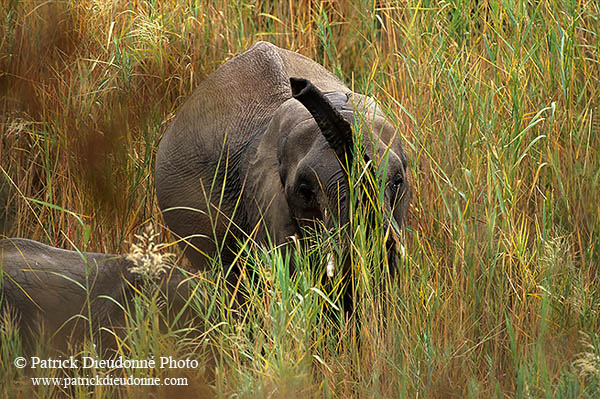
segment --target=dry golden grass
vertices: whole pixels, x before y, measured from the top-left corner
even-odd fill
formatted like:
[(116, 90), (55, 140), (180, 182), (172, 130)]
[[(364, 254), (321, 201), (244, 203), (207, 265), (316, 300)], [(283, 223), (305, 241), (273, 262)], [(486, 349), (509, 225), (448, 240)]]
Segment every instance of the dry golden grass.
[[(359, 305), (361, 323), (336, 325), (318, 315), (325, 305), (301, 305), (288, 298), (277, 305), (277, 294), (312, 282), (291, 282), (283, 277), (262, 280), (265, 286), (272, 284), (274, 297), (255, 297), (255, 315), (233, 322), (220, 313), (229, 326), (210, 336), (219, 358), (213, 389), (216, 396), (315, 397), (598, 397), (598, 373), (588, 372), (590, 342), (598, 339), (600, 220), (600, 6), (594, 1), (503, 2), (499, 1), (237, 1), (12, 1), (0, 5), (0, 226), (7, 235), (31, 238), (68, 248), (67, 237), (93, 251), (125, 251), (124, 244), (149, 221), (165, 242), (173, 240), (163, 227), (153, 189), (154, 154), (165, 126), (199, 81), (225, 61), (262, 39), (311, 57), (336, 73), (357, 91), (371, 94), (388, 108), (408, 149), (414, 196), (410, 211), (406, 262), (396, 281), (382, 291), (367, 287)], [(308, 317), (275, 319), (272, 314), (287, 315), (292, 308)], [(581, 331), (588, 335), (584, 346), (579, 339)], [(93, 395), (111, 397), (110, 389)], [(5, 351), (2, 364), (12, 366)], [(275, 271), (282, 261), (271, 260)]]

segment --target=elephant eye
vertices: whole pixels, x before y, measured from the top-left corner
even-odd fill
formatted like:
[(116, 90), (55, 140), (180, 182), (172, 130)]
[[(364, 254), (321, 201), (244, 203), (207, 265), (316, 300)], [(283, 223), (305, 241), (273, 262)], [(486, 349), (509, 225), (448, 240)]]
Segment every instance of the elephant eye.
[(311, 185), (307, 182), (303, 180), (301, 181), (300, 181), (297, 187), (298, 192), (306, 201), (310, 201), (313, 197), (313, 193)]
[(398, 173), (392, 178), (391, 183), (391, 189), (393, 192), (397, 192), (399, 188), (403, 185), (404, 180), (402, 174), (400, 173)]

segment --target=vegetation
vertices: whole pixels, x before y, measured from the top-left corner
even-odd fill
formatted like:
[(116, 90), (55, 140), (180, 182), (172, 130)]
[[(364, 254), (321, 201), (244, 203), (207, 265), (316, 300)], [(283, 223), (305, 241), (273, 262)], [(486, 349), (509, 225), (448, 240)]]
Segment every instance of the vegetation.
[[(233, 313), (218, 270), (203, 274), (189, 304), (205, 322), (181, 328), (157, 315), (162, 300), (150, 289), (140, 293), (134, 309), (127, 309), (130, 323), (116, 355), (131, 359), (165, 356), (198, 359), (200, 368), (133, 370), (134, 376), (189, 377), (190, 385), (177, 391), (208, 397), (258, 397), (597, 398), (600, 394), (600, 105), (600, 4), (595, 1), (432, 1), (225, 1), (7, 0), (0, 7), (0, 227), (6, 235), (36, 239), (60, 247), (123, 253), (144, 224), (152, 224), (164, 243), (175, 242), (163, 225), (153, 189), (153, 158), (164, 128), (198, 82), (228, 59), (262, 39), (304, 54), (335, 72), (356, 91), (373, 95), (388, 111), (408, 149), (413, 192), (406, 237), (406, 255), (392, 277), (382, 248), (383, 234), (359, 224), (367, 209), (356, 200), (351, 225), (355, 315), (348, 318), (340, 308), (340, 275), (325, 280), (326, 249), (335, 241), (317, 235), (289, 255), (242, 243), (237, 263), (256, 273), (256, 279), (243, 279), (240, 289), (248, 294), (247, 312)], [(24, 352), (13, 319), (3, 314), (1, 389), (3, 397), (108, 397), (172, 393), (164, 387), (33, 387), (31, 370), (14, 368), (13, 360)], [(90, 340), (76, 353), (103, 357)], [(47, 369), (32, 376), (66, 377), (66, 370)], [(292, 277), (289, 272), (290, 256), (296, 257), (301, 269)], [(363, 165), (357, 165), (350, 178), (357, 182)], [(130, 370), (116, 369), (110, 374), (129, 376)], [(49, 353), (42, 341), (35, 353)]]

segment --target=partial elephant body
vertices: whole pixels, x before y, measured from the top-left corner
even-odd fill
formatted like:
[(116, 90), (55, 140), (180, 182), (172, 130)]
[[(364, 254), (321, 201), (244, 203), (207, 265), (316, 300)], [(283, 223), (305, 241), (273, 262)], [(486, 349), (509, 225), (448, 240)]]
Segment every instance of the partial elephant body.
[[(89, 293), (91, 316), (95, 329), (99, 327), (124, 327), (124, 314), (118, 303), (124, 307), (140, 277), (131, 273), (132, 262), (123, 256), (94, 253), (80, 253), (51, 247), (32, 240), (12, 238), (0, 240), (0, 275), (2, 279), (2, 308), (15, 310), (20, 320), (21, 331), (26, 332), (30, 330), (35, 333), (41, 324), (50, 335), (60, 330), (59, 336), (63, 338), (72, 335), (76, 340), (81, 338), (89, 325), (85, 320), (77, 315), (88, 316), (86, 286)], [(169, 279), (164, 281), (160, 287), (175, 306), (181, 305), (189, 295), (189, 290), (183, 274), (175, 269)]]
[[(231, 250), (237, 241), (250, 238), (263, 245), (283, 244), (290, 236), (300, 235), (309, 224), (320, 220), (328, 228), (343, 226), (349, 219), (349, 190), (348, 167), (352, 165), (355, 137), (364, 139), (365, 157), (385, 165), (385, 172), (379, 174), (384, 180), (386, 229), (402, 228), (410, 196), (405, 155), (395, 130), (385, 119), (372, 99), (352, 92), (337, 78), (318, 64), (305, 57), (260, 41), (244, 53), (228, 61), (204, 80), (184, 104), (165, 132), (156, 156), (155, 182), (158, 201), (168, 227), (184, 240), (185, 253), (196, 269), (207, 269), (215, 256), (220, 255), (222, 265), (229, 265), (233, 259)], [(123, 312), (118, 304), (126, 304), (138, 278), (130, 271), (132, 264), (125, 256), (93, 253), (84, 254), (55, 248), (27, 239), (0, 239), (0, 269), (2, 277), (3, 304), (17, 311), (23, 328), (35, 330), (41, 320), (49, 332), (65, 331), (81, 338), (87, 322), (76, 315), (91, 315), (94, 326), (123, 326)], [(179, 309), (192, 292), (183, 274), (175, 269), (161, 287)], [(352, 131), (359, 121), (366, 121), (367, 131), (359, 135)], [(91, 312), (87, 311), (88, 290)]]
[[(225, 63), (203, 81), (186, 101), (164, 134), (157, 153), (155, 175), (157, 198), (167, 226), (185, 241), (185, 252), (195, 268), (203, 269), (208, 267), (212, 258), (219, 254), (224, 265), (232, 261), (231, 249), (237, 240), (250, 237), (262, 244), (281, 244), (290, 236), (299, 233), (299, 221), (309, 218), (318, 219), (328, 214), (325, 208), (339, 206), (340, 198), (347, 200), (347, 182), (343, 181), (344, 173), (329, 138), (323, 137), (321, 123), (317, 123), (305, 105), (294, 98), (290, 84), (290, 78), (300, 78), (315, 86), (319, 95), (327, 97), (327, 112), (338, 113), (351, 123), (356, 110), (355, 102), (362, 102), (360, 112), (368, 113), (383, 131), (378, 133), (384, 142), (376, 145), (383, 153), (396, 132), (384, 120), (370, 99), (352, 92), (336, 77), (320, 65), (305, 57), (260, 41), (242, 54)], [(393, 148), (397, 150), (396, 164), (406, 163), (398, 139)], [(304, 202), (314, 201), (314, 205), (296, 204), (303, 187), (306, 195), (312, 196)], [(318, 181), (306, 175), (312, 169)], [(322, 186), (319, 192), (314, 185)]]
[[(186, 238), (195, 248), (187, 248), (186, 253), (196, 268), (206, 268), (210, 257), (227, 236), (227, 229), (236, 230), (235, 225), (245, 231), (251, 229), (246, 207), (251, 204), (239, 202), (250, 153), (256, 150), (256, 146), (276, 111), (283, 103), (292, 97), (289, 81), (290, 75), (310, 78), (323, 91), (350, 91), (337, 78), (320, 65), (305, 57), (264, 42), (258, 42), (244, 53), (227, 62), (201, 82), (179, 111), (163, 136), (157, 155), (155, 175), (155, 182), (158, 200), (168, 226), (181, 237)], [(189, 208), (168, 210), (173, 207)], [(266, 182), (272, 185), (279, 182)]]

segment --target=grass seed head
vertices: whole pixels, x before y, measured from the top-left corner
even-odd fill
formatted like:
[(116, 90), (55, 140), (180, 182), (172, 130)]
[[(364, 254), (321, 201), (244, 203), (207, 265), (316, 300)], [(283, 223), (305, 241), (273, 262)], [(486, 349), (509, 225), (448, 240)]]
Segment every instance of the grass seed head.
[(587, 334), (581, 331), (581, 343), (584, 348), (584, 351), (580, 353), (573, 363), (573, 365), (577, 371), (578, 375), (582, 378), (590, 377), (589, 378), (597, 379), (600, 383), (600, 342), (597, 337), (592, 338)]
[(131, 252), (127, 255), (127, 259), (133, 262), (135, 266), (131, 267), (130, 271), (149, 279), (154, 279), (159, 277), (167, 271), (171, 266), (170, 259), (174, 255), (170, 253), (161, 253), (160, 251), (165, 245), (154, 241), (160, 234), (154, 232), (154, 228), (149, 224), (145, 231), (140, 234), (135, 235), (137, 242), (132, 244)]

